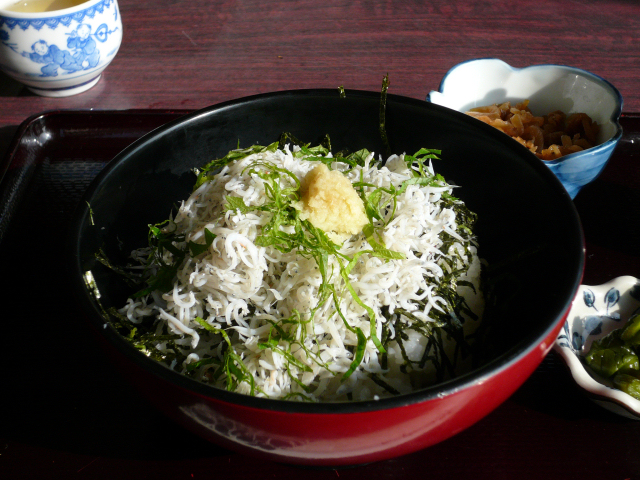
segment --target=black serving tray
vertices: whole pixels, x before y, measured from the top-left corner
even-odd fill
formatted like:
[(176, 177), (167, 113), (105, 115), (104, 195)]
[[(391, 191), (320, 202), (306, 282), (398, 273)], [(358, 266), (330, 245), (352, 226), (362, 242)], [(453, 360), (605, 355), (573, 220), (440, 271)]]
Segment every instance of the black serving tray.
[[(70, 111), (50, 112), (27, 119), (18, 129), (0, 168), (0, 267), (4, 276), (0, 309), (3, 407), (0, 414), (0, 478), (165, 478), (170, 471), (173, 478), (290, 478), (301, 475), (310, 480), (341, 477), (351, 479), (422, 478), (427, 470), (431, 480), (455, 478), (498, 479), (579, 478), (583, 480), (609, 478), (640, 480), (639, 423), (615, 415), (594, 404), (575, 386), (559, 357), (550, 354), (511, 398), (483, 420), (445, 442), (401, 458), (341, 471), (306, 470), (258, 461), (216, 447), (172, 424), (129, 387), (104, 357), (83, 321), (66, 285), (62, 255), (68, 223), (84, 191), (100, 170), (121, 150), (141, 136), (189, 111), (140, 110), (136, 111)], [(586, 238), (586, 264), (583, 283), (594, 286), (621, 275), (640, 276), (640, 114), (626, 113), (620, 118), (625, 134), (601, 176), (577, 194), (574, 203), (580, 215)]]

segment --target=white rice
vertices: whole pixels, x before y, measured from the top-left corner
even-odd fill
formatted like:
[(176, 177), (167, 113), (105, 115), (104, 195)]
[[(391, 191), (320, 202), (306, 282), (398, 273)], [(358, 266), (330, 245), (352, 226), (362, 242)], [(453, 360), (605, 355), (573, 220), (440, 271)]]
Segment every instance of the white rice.
[[(317, 163), (296, 158), (288, 148), (251, 155), (227, 166), (196, 190), (183, 202), (173, 220), (178, 232), (186, 234), (186, 240), (204, 244), (205, 227), (216, 236), (209, 249), (196, 257), (187, 256), (178, 273), (172, 290), (140, 299), (130, 299), (120, 312), (135, 325), (150, 316), (154, 316), (158, 333), (169, 332), (179, 335), (178, 343), (187, 359), (173, 368), (184, 373), (189, 365), (211, 356), (222, 358), (225, 345), (220, 336), (205, 330), (195, 319), (199, 317), (215, 328), (225, 330), (232, 341), (234, 350), (254, 378), (256, 396), (330, 401), (371, 399), (388, 396), (389, 392), (371, 379), (371, 373), (400, 393), (411, 391), (415, 385), (415, 375), (401, 372), (404, 361), (397, 341), (387, 343), (387, 366), (383, 369), (380, 352), (371, 337), (369, 315), (345, 287), (336, 258), (329, 256), (329, 282), (335, 286), (341, 311), (350, 329), (337, 313), (332, 298), (318, 306), (319, 290), (323, 280), (315, 260), (300, 255), (295, 251), (284, 253), (275, 248), (255, 245), (256, 239), (271, 218), (271, 211), (225, 211), (225, 196), (241, 197), (247, 206), (261, 205), (266, 201), (264, 180), (246, 169), (259, 159), (289, 170), (301, 180)], [(441, 202), (442, 193), (452, 193), (453, 187), (444, 183), (439, 186), (410, 185), (397, 199), (395, 214), (379, 232), (381, 241), (388, 249), (404, 254), (405, 259), (383, 260), (369, 254), (362, 255), (349, 275), (349, 280), (359, 299), (375, 313), (376, 338), (381, 338), (384, 324), (401, 308), (424, 321), (433, 321), (433, 312), (445, 310), (445, 301), (434, 294), (434, 287), (448, 269), (448, 261), (470, 269), (462, 278), (473, 283), (477, 289), (458, 287), (477, 314), (483, 310), (479, 284), (480, 266), (475, 247), (457, 231), (456, 214)], [(398, 186), (413, 175), (401, 156), (391, 156), (382, 168), (371, 154), (363, 167), (351, 167), (334, 161), (330, 168), (345, 171), (352, 183), (360, 180), (379, 187)], [(276, 350), (262, 346), (274, 332), (272, 324), (298, 311), (303, 321), (294, 327), (283, 326), (298, 340), (292, 344), (283, 340), (278, 343), (279, 351), (287, 351), (307, 368), (303, 370)], [(409, 337), (403, 344), (408, 357), (417, 361), (422, 356), (427, 340), (413, 330), (406, 330)], [(372, 249), (362, 233), (345, 240), (340, 252), (351, 258), (359, 251)], [(346, 380), (343, 376), (351, 367), (357, 342), (356, 327), (368, 338), (362, 362)], [(211, 364), (196, 369), (195, 377), (208, 383), (217, 366)], [(443, 253), (443, 232), (460, 240)], [(251, 383), (242, 380), (235, 390), (241, 393), (251, 393)], [(427, 365), (420, 377), (435, 377), (435, 370)], [(225, 388), (227, 377), (223, 373), (215, 384)], [(465, 331), (475, 328), (476, 322), (466, 320)], [(309, 311), (317, 307), (312, 323), (308, 321)], [(166, 342), (159, 341), (155, 348), (167, 349)], [(448, 348), (451, 355), (455, 346), (452, 340)], [(139, 250), (133, 256), (144, 257)]]

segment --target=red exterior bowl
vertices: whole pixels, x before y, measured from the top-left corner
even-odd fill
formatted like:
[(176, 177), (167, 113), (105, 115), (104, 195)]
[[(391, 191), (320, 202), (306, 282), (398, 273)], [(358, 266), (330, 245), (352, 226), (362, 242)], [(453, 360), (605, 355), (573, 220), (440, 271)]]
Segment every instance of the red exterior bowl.
[[(529, 376), (552, 347), (581, 281), (584, 263), (584, 246), (581, 225), (570, 197), (553, 174), (535, 156), (502, 133), (463, 114), (422, 101), (389, 95), (386, 116), (387, 131), (392, 153), (414, 152), (422, 147), (442, 149), (442, 159), (433, 165), (449, 182), (462, 186), (456, 192), (478, 216), (477, 232), (480, 256), (486, 260), (491, 297), (483, 321), (485, 326), (476, 368), (461, 377), (402, 396), (366, 402), (309, 404), (249, 397), (208, 386), (183, 376), (147, 358), (119, 336), (102, 315), (102, 308), (123, 306), (128, 291), (116, 275), (95, 261), (95, 253), (102, 246), (111, 260), (124, 263), (130, 251), (146, 243), (147, 225), (164, 220), (175, 202), (187, 197), (194, 182), (192, 170), (238, 146), (272, 143), (285, 130), (312, 144), (329, 134), (334, 150), (367, 148), (385, 155), (378, 131), (379, 93), (347, 91), (344, 99), (334, 90), (304, 90), (261, 95), (214, 106), (184, 117), (145, 136), (120, 153), (93, 182), (73, 219), (68, 252), (72, 287), (88, 319), (125, 376), (163, 412), (199, 435), (223, 446), (280, 462), (325, 466), (362, 464), (406, 454), (442, 441), (475, 423), (507, 399)], [(83, 281), (86, 271), (93, 273), (100, 295), (99, 303)]]

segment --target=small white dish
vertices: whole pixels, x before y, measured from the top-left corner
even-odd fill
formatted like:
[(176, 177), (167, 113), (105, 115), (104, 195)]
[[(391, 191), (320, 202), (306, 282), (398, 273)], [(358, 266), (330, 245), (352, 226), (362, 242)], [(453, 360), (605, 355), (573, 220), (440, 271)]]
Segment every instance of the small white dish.
[(640, 421), (640, 401), (614, 387), (611, 382), (592, 371), (580, 358), (589, 351), (593, 341), (600, 339), (616, 329), (621, 328), (632, 315), (640, 310), (640, 280), (631, 276), (621, 276), (599, 286), (580, 286), (564, 325), (554, 345), (554, 350), (561, 356), (568, 366), (575, 381), (595, 403), (613, 412)]
[(598, 76), (581, 69), (562, 65), (536, 65), (523, 68), (515, 68), (498, 59), (488, 58), (468, 61), (455, 66), (443, 77), (438, 91), (431, 91), (426, 99), (431, 102), (463, 113), (475, 107), (486, 106), (509, 101), (514, 105), (524, 100), (530, 100), (529, 106), (534, 115), (543, 116), (559, 109), (566, 114), (585, 113), (600, 125), (597, 146), (550, 161), (544, 161), (564, 185), (572, 199), (583, 186), (592, 181), (601, 173), (622, 135), (619, 119), (623, 104), (622, 96), (612, 84)]

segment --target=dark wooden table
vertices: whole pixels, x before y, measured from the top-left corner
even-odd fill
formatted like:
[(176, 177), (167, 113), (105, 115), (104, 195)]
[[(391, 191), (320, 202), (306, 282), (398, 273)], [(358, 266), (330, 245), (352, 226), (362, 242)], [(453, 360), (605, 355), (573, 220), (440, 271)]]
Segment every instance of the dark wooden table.
[[(513, 397), (476, 425), (437, 446), (397, 459), (341, 470), (313, 470), (263, 462), (210, 445), (173, 424), (151, 408), (108, 364), (82, 326), (66, 315), (30, 316), (31, 305), (64, 305), (64, 285), (56, 285), (60, 236), (55, 211), (40, 213), (38, 205), (26, 197), (0, 244), (0, 263), (5, 279), (0, 290), (6, 309), (1, 310), (0, 479), (292, 478), (299, 476), (310, 479), (454, 478), (529, 479), (640, 479), (640, 422), (616, 416), (596, 406), (577, 390), (557, 357), (551, 354)], [(341, 1), (171, 0), (119, 1), (125, 30), (122, 48), (95, 88), (75, 97), (56, 99), (39, 98), (0, 73), (0, 159), (5, 153), (20, 124), (33, 115), (52, 110), (191, 110), (251, 94), (298, 88), (349, 88), (379, 91), (383, 74), (390, 73), (392, 93), (424, 99), (451, 66), (471, 58), (498, 57), (516, 67), (557, 62), (586, 69), (611, 81), (624, 95), (624, 112), (640, 112), (640, 5), (634, 0), (598, 1), (592, 0), (519, 2), (368, 0)], [(631, 120), (623, 142), (601, 177), (574, 200), (584, 225), (587, 244), (585, 283), (596, 284), (625, 273), (640, 277), (640, 146), (640, 121)], [(18, 257), (36, 252), (43, 258), (28, 271), (20, 271)]]

